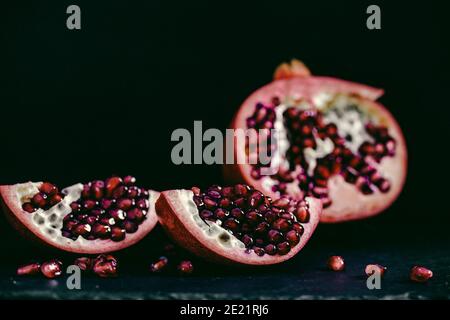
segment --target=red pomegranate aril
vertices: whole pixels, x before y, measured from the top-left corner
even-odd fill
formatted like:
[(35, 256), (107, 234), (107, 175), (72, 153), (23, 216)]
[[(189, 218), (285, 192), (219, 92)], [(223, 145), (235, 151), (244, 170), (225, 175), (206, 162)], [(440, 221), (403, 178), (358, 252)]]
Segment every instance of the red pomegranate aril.
[(290, 202), (290, 199), (285, 197), (278, 199), (273, 202), (273, 206), (274, 206), (278, 208), (286, 209)]
[(79, 257), (81, 258), (77, 258), (74, 262), (74, 265), (78, 266), (82, 271), (88, 271), (92, 269), (94, 260), (88, 257)]
[(110, 255), (105, 255), (103, 254), (99, 256), (94, 260), (94, 264), (92, 269), (94, 273), (100, 277), (104, 278), (115, 277), (117, 276), (118, 268), (118, 263), (116, 259), (112, 256)]
[(177, 268), (181, 274), (187, 275), (192, 273), (194, 269), (193, 265), (191, 261), (186, 260), (181, 262), (180, 263)]
[[(99, 220), (100, 224), (107, 226), (111, 226), (115, 225), (116, 222), (114, 218), (107, 217), (103, 217)], [(127, 217), (128, 219), (128, 216)]]
[(294, 230), (290, 230), (290, 231), (286, 233), (285, 240), (286, 240), (291, 244), (289, 245), (294, 246), (298, 244), (300, 240), (300, 235)]
[(104, 239), (108, 238), (110, 235), (111, 230), (110, 226), (102, 224), (94, 224), (92, 230), (93, 235), (94, 235), (99, 238)]
[(269, 244), (264, 247), (265, 253), (267, 253), (269, 255), (275, 255), (277, 253), (277, 249), (276, 245), (272, 244)]
[(257, 191), (252, 192), (252, 193), (248, 199), (248, 206), (251, 208), (255, 208), (260, 205), (262, 200), (263, 200), (263, 194), (258, 191)]
[(233, 208), (231, 211), (231, 216), (238, 220), (242, 220), (244, 217), (244, 213), (241, 209), (237, 208)]
[(47, 198), (48, 198), (46, 194), (42, 193), (37, 193), (32, 197), (31, 201), (36, 207), (43, 208), (46, 206), (47, 202)]
[(261, 257), (265, 255), (265, 250), (263, 248), (259, 247), (254, 247), (253, 250), (256, 255), (261, 256)]
[(247, 221), (254, 224), (262, 220), (262, 215), (259, 213), (255, 211), (251, 211), (247, 213), (245, 217)]
[(122, 198), (118, 200), (117, 201), (117, 208), (122, 210), (126, 211), (132, 207), (134, 203), (133, 204), (133, 200), (126, 198)]
[(423, 283), (427, 282), (427, 281), (433, 277), (433, 272), (430, 270), (422, 266), (415, 266), (411, 269), (410, 274), (410, 280), (414, 282)]
[(126, 220), (126, 221), (123, 222), (123, 227), (127, 233), (135, 233), (138, 229), (138, 225), (134, 222)]
[(39, 273), (40, 273), (40, 267), (41, 267), (39, 263), (32, 263), (24, 265), (23, 265), (18, 268), (16, 272), (18, 276), (27, 275), (35, 275)]
[(142, 209), (148, 209), (149, 205), (148, 199), (139, 199), (136, 203), (136, 207)]
[(97, 223), (98, 218), (95, 216), (90, 216), (86, 217), (83, 221), (85, 223), (89, 225), (93, 225), (96, 221)]
[(205, 205), (208, 209), (213, 209), (217, 207), (217, 203), (212, 199), (206, 196), (206, 197), (203, 198), (203, 201)]
[(248, 189), (245, 185), (241, 184), (238, 184), (234, 186), (234, 193), (238, 196), (245, 196), (247, 194), (248, 190)]
[(30, 213), (36, 212), (37, 208), (35, 208), (33, 204), (29, 202), (22, 204), (22, 209), (27, 212)]
[(153, 272), (159, 272), (168, 265), (168, 261), (167, 257), (162, 256), (155, 262), (150, 265), (150, 271)]
[(293, 223), (292, 228), (292, 230), (296, 231), (300, 236), (303, 235), (304, 231), (304, 227), (300, 224), (296, 222), (297, 223)]
[(391, 187), (390, 182), (383, 178), (381, 178), (375, 182), (375, 184), (382, 193), (386, 193), (389, 192), (390, 188)]
[(277, 246), (277, 253), (280, 255), (284, 255), (290, 252), (291, 248), (289, 242), (285, 241), (286, 242), (279, 243)]
[(49, 205), (52, 206), (53, 206), (61, 202), (63, 198), (61, 195), (57, 194), (53, 195), (49, 200)]
[(270, 210), (266, 212), (264, 216), (265, 220), (269, 223), (273, 223), (278, 217), (277, 213), (276, 213), (272, 210)]
[(304, 206), (300, 206), (296, 209), (295, 214), (295, 215), (298, 221), (302, 223), (306, 223), (309, 222), (310, 217), (308, 209)]
[(123, 197), (127, 194), (128, 190), (128, 187), (124, 186), (119, 186), (118, 188), (114, 189), (112, 193), (112, 197), (116, 199)]
[(269, 230), (270, 226), (267, 222), (263, 222), (259, 223), (255, 229), (255, 233), (257, 233), (261, 234), (265, 233)]
[(214, 218), (214, 213), (209, 210), (205, 210), (207, 209), (200, 211), (200, 217), (204, 220), (210, 220)]
[(377, 274), (381, 276), (384, 276), (384, 274), (387, 270), (387, 268), (381, 265), (377, 264), (368, 264), (365, 268), (365, 274), (368, 276), (370, 276), (374, 274)]
[(39, 188), (39, 191), (47, 195), (48, 196), (52, 196), (58, 193), (58, 189), (52, 184), (48, 182), (44, 182)]
[(138, 208), (133, 208), (127, 212), (127, 219), (137, 222), (140, 222), (145, 218), (146, 212), (145, 210), (142, 210)]
[(283, 241), (283, 235), (277, 230), (272, 229), (270, 230), (269, 230), (267, 238), (269, 242), (276, 244), (282, 241)]
[(120, 241), (124, 239), (126, 235), (126, 230), (119, 227), (115, 226), (111, 228), (111, 240), (116, 241)]
[(88, 224), (78, 224), (73, 230), (74, 234), (83, 236), (88, 234), (91, 230), (91, 226)]
[(201, 192), (201, 189), (197, 187), (192, 187), (191, 190), (193, 192), (195, 196), (199, 196)]
[(228, 218), (230, 219), (225, 220), (223, 224), (222, 225), (224, 228), (229, 230), (233, 232), (234, 233), (238, 231), (239, 227), (239, 221), (233, 218)]
[(130, 175), (123, 177), (123, 183), (127, 186), (131, 186), (135, 184), (136, 182), (136, 178)]
[(291, 226), (291, 222), (285, 219), (281, 218), (276, 220), (272, 223), (272, 228), (273, 228), (282, 232), (288, 231), (289, 230)]
[(135, 186), (130, 186), (132, 187), (129, 187), (127, 194), (127, 196), (129, 199), (133, 199), (137, 198), (140, 194), (140, 190), (139, 188)]
[(108, 213), (110, 216), (116, 220), (116, 222), (119, 221), (124, 220), (126, 218), (126, 214), (123, 210), (119, 209), (116, 208), (116, 209), (109, 210)]
[(55, 259), (43, 263), (40, 268), (41, 273), (46, 277), (51, 279), (60, 276), (62, 273), (62, 263)]
[(253, 238), (250, 236), (246, 234), (245, 235), (241, 237), (243, 238), (241, 240), (247, 248), (252, 246), (253, 244)]
[(102, 199), (101, 202), (101, 207), (106, 210), (112, 207), (115, 203), (115, 199)]
[(217, 200), (221, 198), (221, 195), (219, 191), (215, 190), (210, 190), (207, 194), (210, 198), (215, 199)]
[(344, 270), (345, 266), (345, 264), (344, 259), (340, 256), (332, 256), (328, 259), (327, 264), (327, 266), (330, 270), (335, 271), (340, 271)]
[(86, 210), (90, 210), (94, 209), (97, 205), (97, 202), (94, 200), (92, 200), (88, 199), (83, 202), (82, 207)]
[(85, 199), (88, 199), (90, 196), (90, 185), (87, 184), (83, 186), (83, 189), (81, 193), (81, 197)]
[(112, 177), (108, 179), (107, 178), (105, 187), (106, 189), (106, 193), (107, 197), (111, 197), (113, 193), (114, 190), (120, 186), (123, 182), (121, 178), (119, 177)]
[(229, 211), (226, 210), (221, 208), (219, 208), (215, 210), (214, 214), (217, 219), (222, 220), (228, 217), (229, 215)]

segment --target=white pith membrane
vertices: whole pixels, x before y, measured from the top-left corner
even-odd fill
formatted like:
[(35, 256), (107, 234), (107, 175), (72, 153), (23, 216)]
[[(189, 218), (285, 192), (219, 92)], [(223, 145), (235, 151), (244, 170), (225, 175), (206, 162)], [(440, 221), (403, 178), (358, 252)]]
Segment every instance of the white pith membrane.
[[(194, 252), (205, 251), (219, 252), (219, 255), (230, 261), (244, 264), (257, 265), (273, 264), (288, 260), (299, 252), (307, 242), (315, 229), (318, 223), (321, 210), (321, 204), (319, 200), (310, 198), (305, 199), (309, 206), (310, 218), (309, 222), (301, 224), (304, 228), (304, 232), (300, 237), (300, 242), (296, 245), (285, 255), (267, 255), (259, 256), (252, 250), (248, 249), (242, 241), (233, 235), (233, 233), (222, 227), (220, 220), (214, 221), (206, 221), (200, 217), (200, 213), (193, 199), (195, 194), (190, 190), (171, 190), (163, 192), (161, 197), (165, 197), (171, 209), (171, 213), (177, 218), (164, 216), (160, 221), (176, 241), (177, 237), (185, 238), (187, 235), (180, 235), (179, 231), (175, 226), (175, 220), (179, 220), (183, 226), (189, 226), (185, 229), (202, 245), (195, 245), (194, 251), (191, 247), (184, 247)], [(158, 210), (158, 215), (165, 215), (166, 214)], [(178, 243), (183, 246), (186, 243)]]
[[(21, 214), (17, 218), (25, 225), (31, 224), (37, 227), (31, 230), (36, 236), (57, 247), (76, 252), (80, 251), (88, 253), (90, 249), (93, 253), (100, 253), (117, 250), (111, 245), (106, 245), (104, 249), (102, 245), (112, 241), (109, 239), (101, 239), (89, 240), (80, 236), (75, 240), (62, 236), (61, 230), (62, 230), (64, 217), (72, 212), (70, 204), (80, 199), (83, 188), (83, 184), (80, 183), (67, 187), (60, 192), (65, 196), (59, 203), (46, 210), (38, 208), (35, 212), (30, 213), (23, 210), (21, 206), (25, 203), (30, 202), (33, 196), (38, 193), (42, 182), (28, 182), (9, 186), (8, 199), (7, 206), (13, 206), (12, 211), (20, 210)], [(155, 212), (155, 202), (159, 196), (158, 192), (149, 190), (149, 208), (148, 212)], [(136, 242), (144, 236), (136, 234), (126, 234), (130, 239), (130, 245)], [(138, 227), (143, 227), (147, 222), (152, 229), (156, 222), (156, 218), (154, 219), (145, 219)]]

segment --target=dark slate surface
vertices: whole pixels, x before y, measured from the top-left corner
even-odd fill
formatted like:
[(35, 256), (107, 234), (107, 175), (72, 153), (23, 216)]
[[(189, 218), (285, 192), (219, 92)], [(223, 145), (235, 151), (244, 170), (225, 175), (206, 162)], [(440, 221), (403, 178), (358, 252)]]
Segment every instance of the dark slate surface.
[[(68, 290), (65, 284), (66, 277), (55, 280), (47, 280), (40, 277), (26, 278), (16, 277), (14, 273), (17, 263), (3, 263), (1, 269), (0, 298), (65, 299), (446, 299), (450, 298), (449, 282), (450, 278), (448, 238), (444, 228), (435, 228), (427, 236), (414, 231), (421, 229), (419, 225), (397, 226), (380, 228), (367, 222), (358, 222), (344, 225), (321, 225), (314, 237), (304, 250), (294, 259), (282, 265), (268, 268), (233, 269), (195, 261), (196, 271), (192, 277), (182, 277), (171, 271), (160, 274), (152, 274), (147, 271), (149, 263), (159, 253), (154, 243), (161, 243), (159, 234), (149, 239), (130, 250), (117, 254), (122, 266), (120, 276), (115, 279), (101, 279), (94, 276), (82, 276), (82, 290)], [(382, 282), (382, 290), (368, 290), (363, 272), (365, 265), (372, 262), (386, 265), (389, 269)], [(432, 269), (435, 275), (431, 281), (425, 284), (410, 283), (408, 276), (410, 267), (415, 264), (422, 264)], [(333, 254), (343, 255), (346, 262), (346, 271), (339, 273), (328, 271), (324, 266), (326, 259)], [(16, 261), (26, 258), (16, 252)], [(33, 249), (34, 258), (41, 254)], [(70, 261), (73, 257), (61, 257), (66, 261)], [(397, 232), (399, 228), (405, 228), (402, 233)]]

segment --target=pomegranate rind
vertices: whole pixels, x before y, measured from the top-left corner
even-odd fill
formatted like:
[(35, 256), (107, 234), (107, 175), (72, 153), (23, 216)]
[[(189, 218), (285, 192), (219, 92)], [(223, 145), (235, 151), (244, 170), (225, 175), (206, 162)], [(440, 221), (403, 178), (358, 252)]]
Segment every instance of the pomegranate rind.
[(189, 190), (170, 190), (162, 192), (156, 204), (156, 209), (160, 223), (167, 233), (177, 244), (196, 255), (210, 261), (223, 264), (234, 265), (270, 265), (280, 263), (290, 259), (296, 255), (306, 244), (312, 235), (317, 226), (320, 219), (320, 214), (322, 210), (322, 204), (318, 199), (312, 198), (305, 198), (309, 205), (310, 215), (310, 221), (303, 225), (305, 231), (301, 237), (299, 244), (292, 248), (288, 254), (271, 256), (267, 254), (261, 257), (257, 255), (252, 251), (248, 251), (240, 247), (226, 247), (206, 235), (204, 231), (193, 221), (192, 216), (197, 209), (193, 201), (187, 203), (185, 195), (187, 191), (191, 200), (194, 194)]
[[(7, 219), (15, 229), (19, 231), (24, 237), (35, 243), (41, 244), (65, 251), (82, 254), (98, 254), (117, 251), (124, 249), (135, 244), (141, 240), (155, 227), (158, 222), (158, 218), (155, 212), (155, 204), (160, 193), (149, 189), (149, 209), (145, 219), (139, 226), (138, 231), (132, 234), (127, 233), (125, 239), (119, 242), (115, 242), (108, 239), (85, 240), (80, 237), (75, 241), (68, 238), (60, 237), (60, 241), (50, 238), (41, 230), (40, 230), (32, 220), (32, 215), (22, 209), (20, 199), (18, 198), (16, 190), (17, 186), (21, 184), (15, 185), (4, 185), (0, 186), (0, 202)], [(38, 187), (43, 182), (27, 182)]]
[[(368, 113), (378, 118), (381, 124), (385, 125), (389, 128), (391, 136), (397, 141), (395, 157), (385, 157), (377, 167), (380, 173), (389, 178), (391, 185), (389, 192), (383, 194), (377, 190), (373, 195), (365, 196), (353, 185), (346, 183), (340, 175), (333, 176), (329, 181), (329, 196), (332, 201), (332, 206), (323, 209), (320, 221), (324, 223), (332, 223), (363, 219), (376, 215), (389, 207), (398, 198), (406, 181), (407, 165), (407, 154), (406, 143), (400, 127), (391, 113), (382, 105), (374, 100), (382, 96), (385, 91), (370, 86), (328, 77), (311, 76), (307, 77), (276, 80), (255, 91), (243, 103), (231, 124), (232, 129), (247, 128), (246, 119), (253, 114), (255, 106), (258, 102), (269, 102), (275, 96), (280, 97), (282, 101), (287, 97), (291, 100), (296, 101), (306, 100), (315, 103), (321, 96), (343, 94), (358, 99), (360, 107)], [(245, 183), (255, 187), (274, 199), (279, 198), (278, 194), (269, 189), (265, 188), (260, 180), (252, 178), (251, 173), (252, 166), (248, 164), (236, 164), (236, 154), (244, 152), (245, 147), (243, 139), (235, 139), (234, 150), (235, 164), (227, 164), (223, 166), (224, 176), (228, 183)], [(300, 194), (288, 194), (297, 199)]]

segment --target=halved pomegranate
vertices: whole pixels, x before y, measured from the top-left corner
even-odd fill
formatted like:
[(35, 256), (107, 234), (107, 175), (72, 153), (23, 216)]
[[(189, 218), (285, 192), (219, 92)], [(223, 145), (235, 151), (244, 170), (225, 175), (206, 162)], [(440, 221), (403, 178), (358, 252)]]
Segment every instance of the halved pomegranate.
[[(283, 64), (276, 70), (273, 82), (259, 89), (247, 98), (237, 113), (231, 125), (232, 129), (276, 129), (278, 146), (270, 145), (272, 153), (270, 163), (265, 168), (280, 169), (273, 174), (261, 175), (261, 169), (265, 166), (255, 164), (236, 164), (224, 166), (225, 177), (230, 182), (244, 182), (255, 187), (275, 199), (285, 194), (298, 200), (308, 196), (321, 198), (324, 209), (320, 222), (337, 222), (364, 218), (375, 215), (385, 209), (397, 198), (403, 187), (407, 170), (407, 154), (405, 142), (400, 128), (393, 116), (379, 103), (374, 101), (383, 94), (382, 90), (359, 84), (328, 77), (311, 76), (309, 70), (300, 62), (295, 60), (290, 64)], [(249, 142), (235, 139), (234, 152), (237, 159), (240, 155), (256, 157), (248, 154)]]
[(139, 241), (153, 229), (157, 222), (154, 204), (159, 196), (158, 192), (146, 190), (135, 185), (135, 178), (131, 176), (122, 178), (114, 176), (103, 181), (99, 180), (84, 184), (79, 183), (64, 189), (60, 192), (56, 186), (47, 182), (30, 182), (13, 185), (0, 186), (1, 201), (8, 220), (27, 237), (37, 241), (65, 251), (88, 254), (95, 254), (116, 251), (127, 247)]
[(322, 206), (320, 200), (308, 197), (300, 201), (296, 201), (283, 197), (275, 201), (264, 195), (259, 191), (241, 183), (231, 187), (211, 186), (204, 192), (195, 187), (190, 190), (176, 190), (164, 191), (156, 203), (156, 209), (162, 225), (175, 242), (186, 249), (199, 256), (216, 262), (232, 264), (265, 265), (279, 263), (291, 258), (299, 252), (310, 238), (318, 223)]

